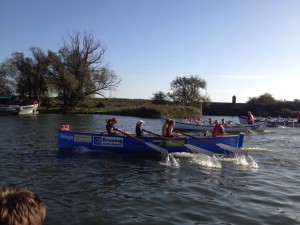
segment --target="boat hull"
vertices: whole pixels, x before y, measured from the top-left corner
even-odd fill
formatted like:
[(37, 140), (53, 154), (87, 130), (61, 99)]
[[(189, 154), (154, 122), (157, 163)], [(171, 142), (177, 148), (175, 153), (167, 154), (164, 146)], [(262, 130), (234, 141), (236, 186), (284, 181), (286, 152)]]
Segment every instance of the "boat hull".
[[(242, 147), (244, 134), (236, 135), (232, 135), (216, 137), (197, 137), (199, 138), (178, 137), (170, 139), (169, 138), (148, 136), (142, 137), (115, 135), (109, 135), (101, 133), (96, 133), (72, 131), (66, 131), (58, 130), (58, 143), (60, 151), (68, 150), (72, 150), (79, 147), (84, 147), (93, 150), (119, 153), (134, 154), (156, 154), (160, 152), (151, 147), (153, 144), (167, 150), (169, 153), (184, 152), (192, 153), (190, 149), (186, 147), (186, 144), (190, 144), (214, 153), (221, 154), (228, 154), (230, 152), (216, 145), (217, 143), (221, 143), (238, 148)], [(147, 143), (151, 144), (150, 147)]]
[(38, 114), (37, 108), (38, 110), (38, 104), (33, 104), (31, 105), (26, 105), (22, 106), (18, 105), (0, 105), (0, 115), (23, 115)]
[(30, 105), (20, 106), (19, 116), (20, 115), (27, 115), (34, 114), (38, 114), (37, 107), (38, 109), (38, 104), (34, 104)]
[[(275, 118), (277, 119), (268, 119), (267, 126), (268, 127), (276, 127), (280, 126), (291, 127), (300, 127), (300, 122), (294, 119), (289, 119), (289, 120), (281, 118), (282, 119)], [(247, 124), (247, 119), (245, 117), (241, 116), (239, 116), (239, 120), (241, 124)], [(258, 123), (266, 119), (257, 119), (259, 120), (255, 120), (255, 123)]]
[(19, 107), (18, 105), (0, 105), (0, 115), (5, 115), (3, 116), (12, 115), (18, 115), (19, 113), (20, 108)]
[[(237, 133), (246, 132), (250, 130), (262, 131), (265, 130), (267, 123), (267, 121), (262, 121), (264, 122), (257, 123), (253, 125), (232, 124), (229, 124), (223, 125), (226, 133)], [(187, 122), (183, 121), (175, 120), (175, 124), (174, 129), (177, 130), (191, 130), (203, 132), (209, 131), (212, 132), (213, 130), (214, 125), (206, 124), (199, 124), (191, 122)], [(161, 118), (161, 119), (163, 123), (165, 122), (165, 118)]]

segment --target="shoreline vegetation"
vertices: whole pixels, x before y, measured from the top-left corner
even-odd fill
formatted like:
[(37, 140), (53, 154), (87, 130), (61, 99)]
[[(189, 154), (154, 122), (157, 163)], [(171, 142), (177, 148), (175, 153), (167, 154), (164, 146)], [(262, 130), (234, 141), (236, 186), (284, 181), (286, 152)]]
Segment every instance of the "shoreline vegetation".
[(38, 110), (42, 114), (58, 113), (59, 114), (71, 113), (76, 114), (103, 114), (114, 115), (131, 116), (145, 118), (159, 118), (169, 112), (172, 118), (181, 118), (185, 117), (192, 118), (198, 118), (204, 115), (240, 116), (245, 115), (247, 111), (251, 111), (256, 116), (261, 116), (265, 117), (270, 116), (275, 117), (279, 116), (284, 117), (296, 117), (298, 111), (300, 111), (300, 102), (279, 102), (276, 104), (266, 104), (262, 105), (260, 104), (238, 103), (235, 104), (231, 103), (212, 103), (200, 105), (198, 107), (194, 106), (187, 106), (172, 102), (167, 102), (163, 104), (153, 104), (151, 100), (141, 99), (134, 99), (112, 98), (105, 99), (101, 98), (90, 98), (70, 112), (61, 108), (61, 102), (56, 98), (47, 97), (42, 100), (41, 105)]
[[(172, 102), (167, 103), (159, 105), (157, 104), (153, 104), (151, 100), (137, 99), (123, 99), (119, 98), (101, 99), (94, 98), (86, 101), (82, 104), (75, 108), (75, 110), (69, 113), (80, 114), (104, 114), (115, 115), (132, 116), (144, 118), (159, 118), (167, 113), (171, 113), (173, 117), (178, 117), (178, 118), (186, 116), (193, 117), (201, 117), (202, 113), (201, 107), (196, 107), (179, 105)], [(55, 98), (47, 98), (42, 101), (41, 105), (38, 110), (40, 114), (56, 113), (63, 114), (67, 110), (62, 110), (59, 101)]]

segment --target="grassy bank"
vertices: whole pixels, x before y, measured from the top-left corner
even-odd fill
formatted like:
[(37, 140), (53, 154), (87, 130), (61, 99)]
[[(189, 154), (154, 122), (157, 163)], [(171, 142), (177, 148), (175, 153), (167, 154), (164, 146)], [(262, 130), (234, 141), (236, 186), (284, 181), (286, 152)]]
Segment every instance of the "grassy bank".
[[(111, 99), (90, 99), (83, 104), (79, 105), (73, 113), (84, 114), (108, 114), (115, 115), (134, 116), (144, 118), (158, 118), (166, 113), (170, 113), (174, 117), (178, 117), (178, 118), (186, 116), (189, 117), (200, 117), (202, 112), (201, 108), (180, 105), (172, 103), (168, 103), (163, 105), (152, 104), (150, 100), (134, 99), (119, 99), (113, 98)], [(55, 98), (48, 98), (43, 100), (39, 109), (39, 113), (63, 113), (59, 101)]]

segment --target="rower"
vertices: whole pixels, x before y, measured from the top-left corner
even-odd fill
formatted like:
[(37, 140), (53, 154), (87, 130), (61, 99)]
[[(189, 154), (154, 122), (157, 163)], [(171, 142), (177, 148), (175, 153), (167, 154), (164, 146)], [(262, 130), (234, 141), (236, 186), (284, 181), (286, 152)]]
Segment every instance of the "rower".
[(213, 131), (212, 133), (213, 137), (221, 136), (225, 134), (225, 130), (221, 123), (217, 120), (214, 121), (214, 126)]
[(113, 135), (117, 132), (115, 131), (116, 129), (114, 126), (116, 122), (117, 124), (118, 120), (117, 118), (113, 118), (111, 119), (106, 119), (106, 124), (107, 122), (106, 127), (106, 129), (108, 133), (108, 134)]

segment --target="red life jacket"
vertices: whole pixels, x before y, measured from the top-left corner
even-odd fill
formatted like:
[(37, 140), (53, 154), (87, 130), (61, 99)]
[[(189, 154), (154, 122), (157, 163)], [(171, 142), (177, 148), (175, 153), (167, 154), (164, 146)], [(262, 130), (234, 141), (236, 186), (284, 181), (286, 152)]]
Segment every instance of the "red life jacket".
[(224, 130), (221, 124), (216, 124), (213, 129), (213, 137), (216, 137), (224, 134)]

